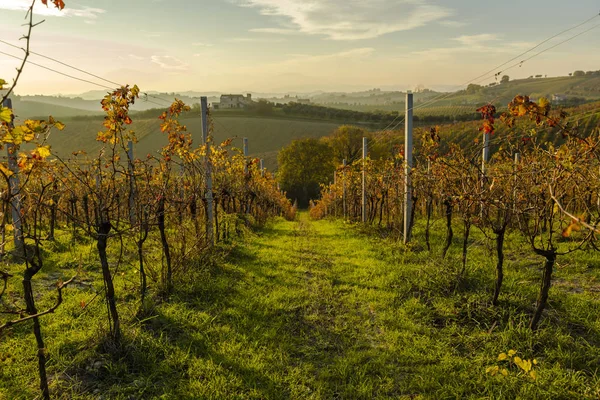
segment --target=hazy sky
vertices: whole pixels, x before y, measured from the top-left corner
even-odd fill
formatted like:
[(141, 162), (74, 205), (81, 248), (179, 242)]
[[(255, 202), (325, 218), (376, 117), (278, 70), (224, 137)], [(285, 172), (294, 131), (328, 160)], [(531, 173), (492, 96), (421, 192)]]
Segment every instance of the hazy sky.
[[(420, 84), (439, 88), (460, 84), (515, 56), (550, 36), (598, 14), (600, 6), (597, 0), (509, 0), (499, 1), (477, 0), (113, 0), (65, 0), (67, 8), (61, 12), (40, 5), (36, 10), (38, 19), (47, 21), (35, 29), (32, 40), (33, 50), (118, 82), (139, 84), (143, 90), (178, 91), (276, 91), (353, 90), (377, 87), (388, 89), (411, 89)], [(507, 72), (512, 77), (526, 77), (533, 74), (564, 75), (576, 69), (600, 70), (600, 32), (599, 28)], [(78, 93), (99, 88), (89, 84), (77, 82), (29, 65), (17, 92), (24, 94), (45, 93)], [(16, 43), (24, 31), (24, 9), (31, 0), (0, 0), (0, 39)], [(0, 54), (0, 76), (8, 81), (13, 78), (17, 61)], [(78, 76), (83, 75), (33, 55), (31, 60)], [(20, 51), (0, 43), (0, 51), (18, 55)], [(600, 23), (598, 18), (571, 34)], [(567, 37), (563, 36), (540, 48), (552, 45)]]

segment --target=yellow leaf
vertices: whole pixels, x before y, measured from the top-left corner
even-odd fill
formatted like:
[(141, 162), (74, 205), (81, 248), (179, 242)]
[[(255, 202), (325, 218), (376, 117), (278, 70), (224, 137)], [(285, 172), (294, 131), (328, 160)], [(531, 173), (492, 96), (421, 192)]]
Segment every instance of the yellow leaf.
[(537, 375), (535, 371), (531, 370), (533, 371), (530, 371), (529, 375), (530, 375), (532, 379), (536, 380), (537, 379)]
[(51, 155), (51, 152), (49, 146), (41, 146), (43, 147), (38, 147), (36, 150), (37, 153), (43, 160)]
[(498, 357), (498, 361), (503, 361), (507, 359), (508, 357), (506, 353), (501, 353)]
[(517, 352), (514, 350), (509, 350), (508, 354), (509, 356), (510, 357), (514, 356)]
[(0, 122), (12, 123), (12, 111), (11, 109), (2, 107), (1, 109), (0, 107)]
[(56, 121), (54, 125), (59, 131), (60, 131), (64, 130), (65, 126), (66, 125), (58, 121)]
[(489, 367), (486, 369), (486, 373), (490, 374), (490, 375), (494, 376), (498, 373), (499, 369), (499, 367), (497, 366), (491, 366), (493, 367)]
[(9, 177), (14, 174), (13, 173), (13, 172), (9, 170), (9, 169), (5, 167), (3, 163), (0, 163), (0, 171), (5, 175), (8, 177)]
[(515, 357), (513, 361), (516, 362), (514, 363), (525, 372), (527, 372), (531, 371), (532, 365), (531, 361), (527, 360), (523, 360), (519, 357)]
[(503, 369), (500, 371), (502, 375), (506, 377), (507, 375), (508, 377), (508, 371), (507, 369)]
[(520, 357), (516, 356), (513, 360), (516, 365), (520, 367), (523, 361)]
[(533, 359), (533, 364), (536, 365), (538, 364), (538, 361), (535, 359)]

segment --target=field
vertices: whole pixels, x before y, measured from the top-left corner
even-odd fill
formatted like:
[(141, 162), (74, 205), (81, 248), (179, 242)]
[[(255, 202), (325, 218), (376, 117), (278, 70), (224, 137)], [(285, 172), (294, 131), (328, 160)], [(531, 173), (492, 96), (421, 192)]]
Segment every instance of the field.
[(30, 118), (46, 118), (50, 115), (56, 118), (67, 118), (84, 115), (102, 115), (101, 109), (98, 105), (96, 111), (91, 111), (48, 103), (31, 101), (21, 101), (17, 100), (13, 102), (13, 106), (17, 118), (21, 119)]
[[(134, 269), (125, 267), (116, 281), (125, 327), (126, 350), (120, 355), (109, 355), (102, 347), (102, 327), (106, 318), (102, 301), (90, 301), (100, 288), (90, 244), (71, 245), (65, 234), (53, 250), (52, 267), (41, 274), (36, 285), (48, 286), (59, 276), (69, 277), (76, 272), (82, 254), (84, 274), (80, 284), (65, 290), (65, 302), (53, 317), (44, 317), (51, 386), (57, 398), (72, 399), (160, 399), (227, 398), (264, 399), (398, 398), (447, 399), (455, 398), (594, 399), (600, 395), (599, 361), (600, 357), (600, 265), (597, 257), (578, 256), (560, 261), (550, 307), (540, 330), (535, 334), (526, 327), (535, 300), (540, 262), (516, 236), (509, 239), (506, 288), (498, 308), (490, 306), (494, 265), (490, 243), (478, 234), (471, 240), (472, 254), (465, 282), (456, 289), (452, 278), (458, 267), (459, 247), (457, 242), (446, 262), (439, 255), (442, 238), (435, 233), (433, 253), (367, 234), (346, 223), (327, 220), (312, 222), (303, 213), (295, 223), (279, 220), (233, 244), (221, 245), (210, 260), (195, 262), (192, 278), (180, 282), (169, 301), (151, 303), (143, 315), (135, 315), (139, 303), (129, 294), (138, 278)], [(0, 340), (0, 399), (27, 399), (36, 397), (35, 363), (31, 348), (32, 336), (26, 323)], [(536, 380), (497, 356), (514, 349), (521, 358), (535, 361)], [(507, 369), (507, 376), (486, 374), (486, 369), (497, 365)]]
[[(457, 107), (469, 106), (473, 109), (490, 102), (504, 106), (509, 103), (516, 94), (528, 95), (534, 98), (544, 97), (551, 98), (554, 94), (591, 101), (600, 99), (600, 74), (580, 77), (567, 77), (537, 78), (513, 80), (507, 83), (468, 91), (463, 87), (457, 87), (455, 93), (447, 93), (415, 94), (415, 106), (436, 101), (418, 111), (424, 115), (434, 115), (436, 111), (428, 112), (427, 107), (446, 107), (451, 110)], [(344, 95), (320, 97), (313, 100), (317, 104), (322, 104), (330, 107), (365, 112), (372, 112), (378, 110), (388, 112), (403, 111), (405, 97), (398, 92), (388, 92), (384, 93), (373, 93), (361, 96)], [(467, 113), (473, 111), (466, 109)]]
[[(214, 115), (213, 133), (215, 142), (219, 143), (229, 138), (235, 138), (234, 147), (242, 148), (242, 137), (248, 137), (250, 156), (265, 159), (265, 164), (268, 169), (275, 170), (277, 166), (277, 153), (281, 148), (297, 138), (316, 138), (328, 135), (338, 127), (339, 123), (328, 121), (315, 121), (307, 119), (257, 117), (239, 115)], [(65, 121), (66, 127), (63, 132), (55, 132), (49, 141), (57, 154), (67, 158), (73, 151), (85, 150), (92, 155), (102, 147), (96, 140), (96, 135), (102, 128), (102, 122), (100, 119), (74, 120)], [(143, 158), (146, 154), (155, 152), (161, 147), (167, 144), (167, 139), (160, 131), (160, 121), (156, 118), (134, 119), (134, 123), (129, 127), (136, 132), (139, 142), (136, 147), (137, 157)], [(183, 118), (182, 121), (194, 135), (194, 139), (200, 141), (201, 123), (201, 117)]]

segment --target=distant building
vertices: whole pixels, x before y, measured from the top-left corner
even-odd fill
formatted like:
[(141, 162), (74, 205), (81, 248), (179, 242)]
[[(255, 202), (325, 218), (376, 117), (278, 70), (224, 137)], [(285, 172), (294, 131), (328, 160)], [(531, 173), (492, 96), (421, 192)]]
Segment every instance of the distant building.
[(244, 108), (253, 103), (252, 97), (251, 93), (246, 96), (239, 94), (226, 94), (220, 96), (220, 102), (213, 104), (213, 108), (218, 109), (239, 109)]
[(566, 95), (559, 94), (555, 94), (553, 95), (552, 96), (552, 102), (556, 104), (564, 103), (567, 102), (568, 98)]
[(311, 102), (311, 100), (309, 99), (300, 99), (300, 98), (296, 100), (297, 103), (302, 104), (310, 104)]

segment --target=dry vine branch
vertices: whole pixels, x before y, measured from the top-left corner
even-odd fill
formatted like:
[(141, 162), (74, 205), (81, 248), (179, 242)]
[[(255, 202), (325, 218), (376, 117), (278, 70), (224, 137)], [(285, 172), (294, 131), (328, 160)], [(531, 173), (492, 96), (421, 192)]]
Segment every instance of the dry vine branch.
[(7, 288), (8, 283), (8, 279), (12, 277), (13, 276), (4, 271), (0, 271), (0, 277), (2, 278), (3, 284), (3, 288), (1, 292), (0, 293), (0, 299), (1, 299), (5, 292)]
[(548, 185), (549, 191), (551, 198), (554, 202), (561, 212), (578, 224), (592, 231), (592, 232), (600, 234), (600, 229), (587, 223), (582, 219), (574, 215), (566, 210), (557, 198), (556, 198), (550, 185)]
[(4, 330), (10, 327), (20, 323), (52, 313), (61, 305), (63, 300), (62, 293), (62, 289), (67, 286), (75, 280), (76, 276), (67, 281), (57, 285), (57, 300), (54, 306), (43, 312), (28, 316), (17, 320), (11, 321), (6, 322), (5, 324), (0, 326), (0, 334)]
[(21, 39), (25, 39), (26, 43), (25, 47), (21, 49), (25, 52), (25, 54), (21, 63), (20, 67), (17, 68), (17, 74), (13, 81), (13, 85), (9, 88), (7, 92), (2, 98), (1, 104), (10, 96), (17, 84), (21, 76), (28, 59), (30, 55), (30, 43), (31, 35), (33, 28), (39, 25), (45, 21), (43, 20), (37, 23), (33, 23), (33, 9), (37, 0), (33, 0), (30, 7), (28, 9), (25, 19), (28, 19), (27, 26), (28, 27), (27, 32)]

